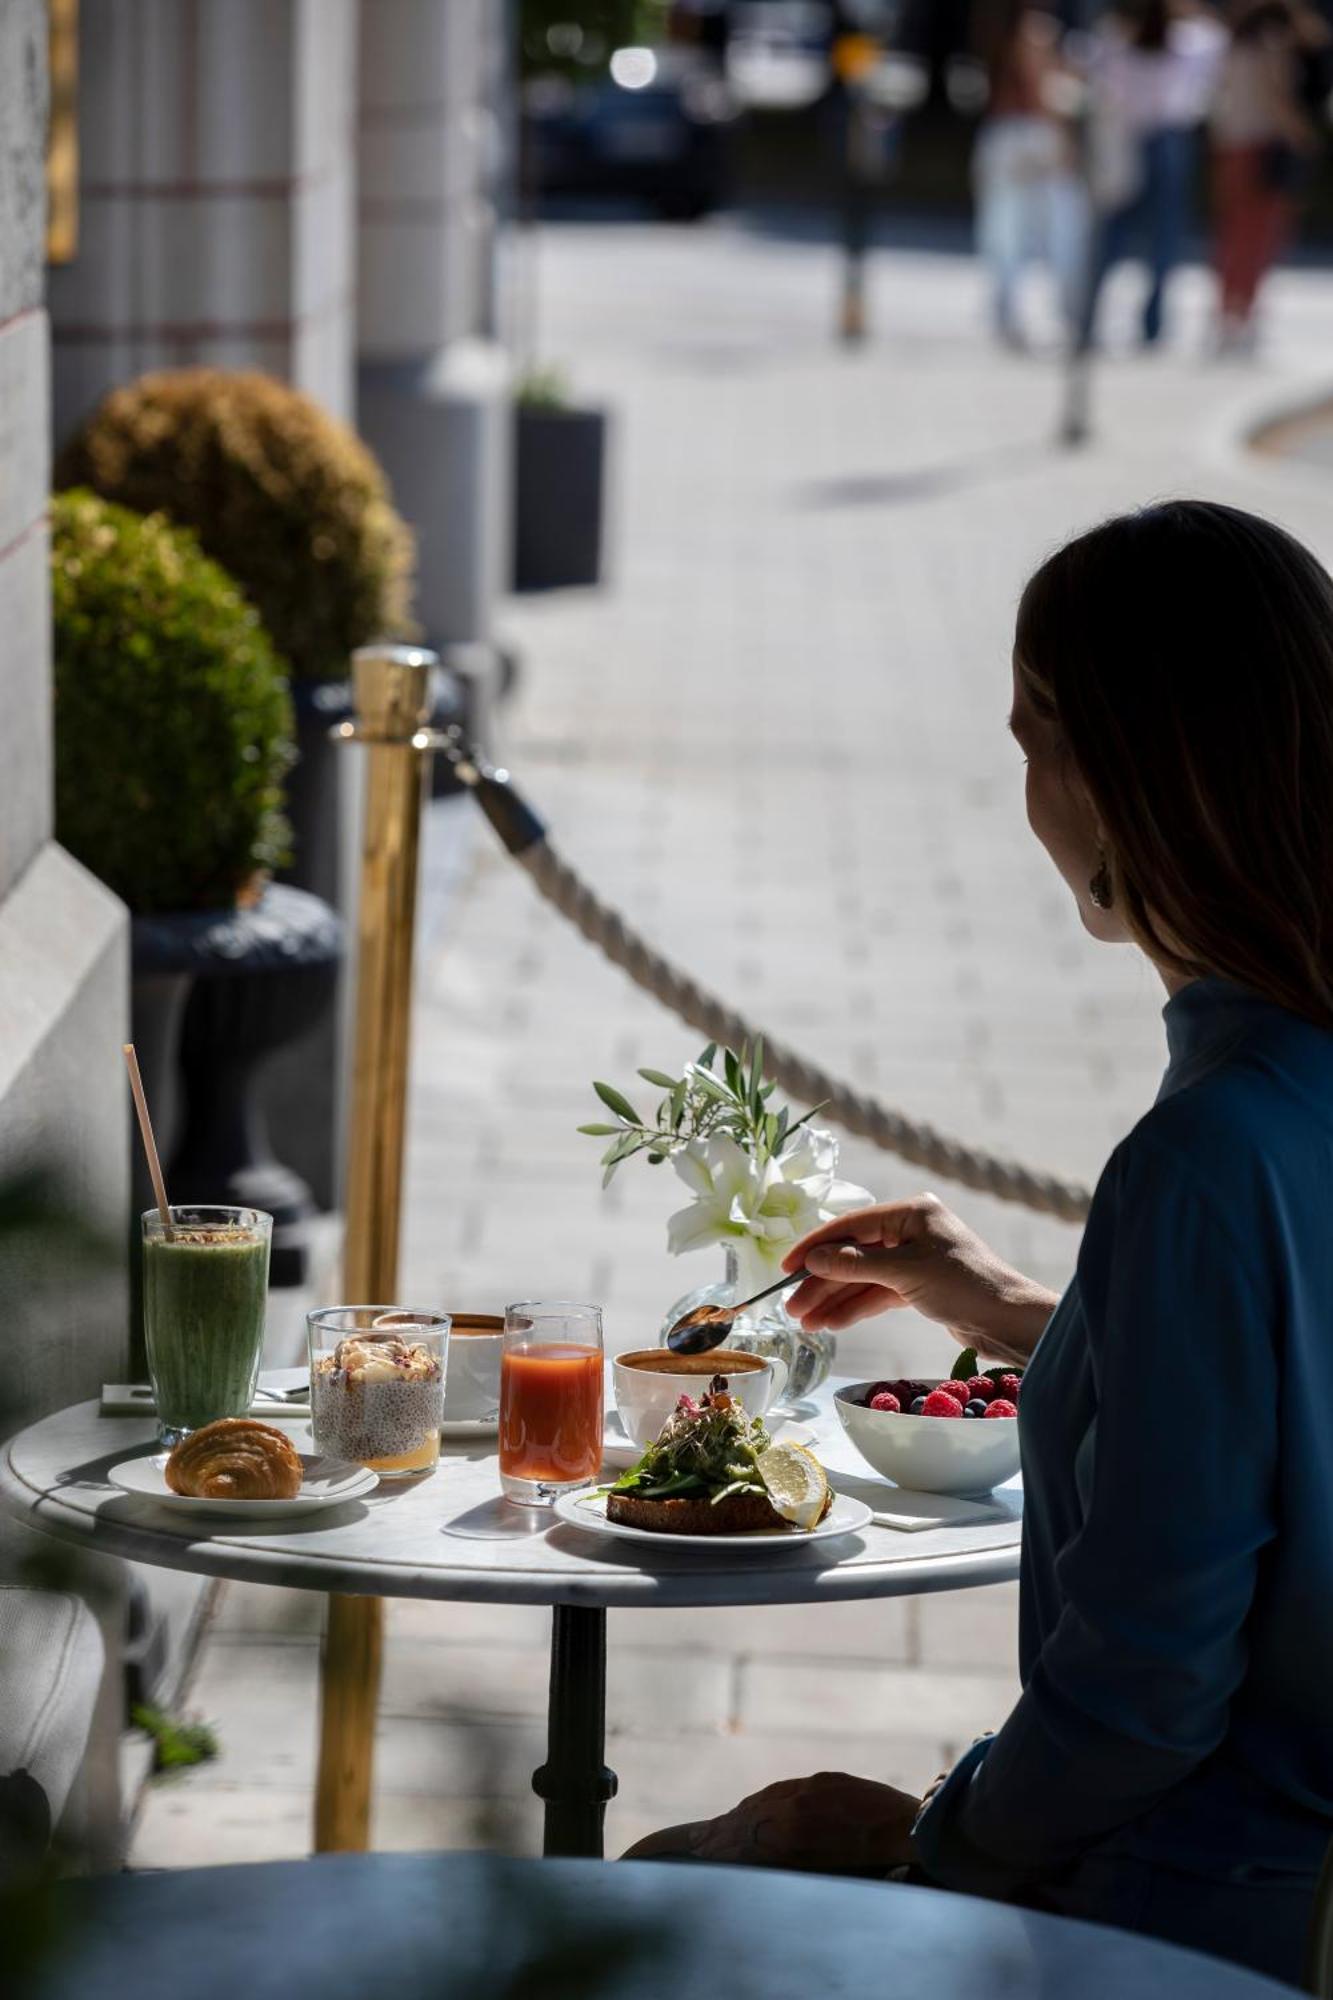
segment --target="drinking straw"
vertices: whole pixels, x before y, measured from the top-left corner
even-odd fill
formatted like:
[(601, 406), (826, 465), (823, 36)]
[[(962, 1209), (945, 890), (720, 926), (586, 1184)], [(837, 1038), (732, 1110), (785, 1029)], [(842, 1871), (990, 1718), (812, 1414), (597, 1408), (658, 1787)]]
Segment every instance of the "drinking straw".
[(154, 1192), (167, 1240), (174, 1241), (174, 1233), (163, 1175), (135, 1048), (132, 1043), (123, 1045), (123, 1051)]

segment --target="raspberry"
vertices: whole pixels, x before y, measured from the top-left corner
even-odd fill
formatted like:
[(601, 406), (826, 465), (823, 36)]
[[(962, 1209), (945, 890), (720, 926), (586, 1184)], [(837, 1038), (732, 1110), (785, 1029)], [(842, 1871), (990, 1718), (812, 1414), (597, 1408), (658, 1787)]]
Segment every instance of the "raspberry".
[(949, 1380), (939, 1385), (940, 1391), (949, 1395), (957, 1401), (961, 1409), (969, 1399), (967, 1383), (957, 1380)]
[(1016, 1404), (1019, 1398), (1021, 1386), (1021, 1377), (1013, 1372), (999, 1376), (998, 1394)]
[(962, 1419), (962, 1405), (953, 1394), (948, 1393), (943, 1389), (936, 1389), (924, 1398), (921, 1414), (928, 1417), (953, 1418)]
[(1006, 1418), (1013, 1419), (1017, 1417), (1018, 1411), (1016, 1405), (1011, 1401), (1001, 1397), (996, 1397), (988, 1406), (985, 1413), (987, 1418)]
[(967, 1383), (968, 1398), (978, 1400), (987, 1403), (998, 1393), (996, 1385), (989, 1376), (973, 1376)]
[(878, 1392), (871, 1397), (869, 1407), (875, 1410), (891, 1413), (901, 1413), (901, 1404), (897, 1395), (887, 1389)]

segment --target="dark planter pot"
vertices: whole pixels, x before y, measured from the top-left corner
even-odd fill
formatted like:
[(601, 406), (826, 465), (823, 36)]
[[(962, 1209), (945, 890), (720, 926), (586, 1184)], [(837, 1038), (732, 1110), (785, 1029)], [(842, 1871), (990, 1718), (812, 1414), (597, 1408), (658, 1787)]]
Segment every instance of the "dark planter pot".
[[(333, 728), (353, 713), (350, 681), (295, 681), (292, 686), (298, 756), (287, 780), (287, 812), (293, 828), (293, 862), (280, 878), (285, 884), (314, 894), (341, 912), (349, 908), (348, 860), (345, 831), (349, 799), (361, 773), (361, 758), (331, 737)], [(339, 1072), (339, 1008), (333, 1004), (320, 1025), (267, 1066), (258, 1086), (262, 1108), (275, 1128), (289, 1135), (290, 1163), (309, 1186), (319, 1209), (328, 1211), (337, 1207), (341, 1110), (336, 1082)]]
[(519, 404), (515, 412), (515, 588), (521, 592), (594, 585), (600, 581), (602, 569), (607, 413), (596, 409), (543, 408)]
[[(319, 898), (288, 886), (274, 885), (253, 909), (135, 920), (133, 939), (136, 995), (149, 1003), (158, 988), (157, 1021), (164, 1034), (177, 1024), (177, 1046), (154, 1051), (155, 1069), (173, 1068), (180, 1098), (163, 1138), (168, 1190), (173, 1201), (252, 1205), (274, 1216), (272, 1283), (278, 1287), (302, 1282), (309, 1262), (309, 1221), (316, 1208), (307, 1183), (274, 1155), (260, 1089), (262, 1068), (272, 1056), (319, 1025), (332, 1005), (344, 946), (342, 920)], [(163, 996), (169, 981), (180, 981), (185, 996), (170, 1012)]]
[(322, 897), (336, 908), (342, 907), (341, 856), (342, 798), (353, 760), (331, 737), (331, 730), (353, 714), (350, 682), (295, 682), (291, 690), (295, 717), (297, 760), (287, 778), (287, 812), (293, 828), (293, 861), (282, 877), (284, 882)]

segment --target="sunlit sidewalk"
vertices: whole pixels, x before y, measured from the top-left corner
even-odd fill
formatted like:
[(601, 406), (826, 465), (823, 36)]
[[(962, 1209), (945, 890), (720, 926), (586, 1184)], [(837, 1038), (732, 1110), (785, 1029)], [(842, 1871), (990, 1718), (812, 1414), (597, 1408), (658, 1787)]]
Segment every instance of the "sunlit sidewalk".
[[(1109, 297), (1110, 354), (1096, 371), (1093, 442), (1072, 455), (1055, 446), (1062, 393), (1056, 364), (991, 352), (977, 270), (961, 257), (882, 252), (873, 271), (871, 343), (851, 353), (830, 342), (837, 263), (829, 247), (727, 222), (701, 229), (551, 228), (535, 252), (542, 359), (567, 365), (578, 392), (617, 409), (613, 572), (606, 590), (515, 604), (507, 624), (523, 655), (522, 691), (505, 721), (505, 755), (572, 860), (658, 942), (756, 1018), (889, 1102), (974, 1142), (1086, 1179), (1152, 1097), (1161, 1063), (1159, 997), (1136, 959), (1089, 944), (1023, 821), (1021, 762), (1004, 729), (1012, 610), (1025, 575), (1052, 545), (1108, 511), (1186, 491), (1270, 512), (1333, 558), (1333, 477), (1246, 457), (1235, 446), (1247, 420), (1317, 387), (1333, 343), (1333, 277), (1299, 270), (1274, 282), (1266, 356), (1250, 369), (1204, 363), (1207, 279), (1181, 276), (1175, 342), (1150, 360), (1119, 350), (1135, 283), (1130, 273)], [(696, 1040), (564, 927), (478, 827), (473, 867), (421, 970), (403, 1290), (474, 1311), (539, 1294), (602, 1299), (612, 1348), (649, 1341), (673, 1297), (714, 1274), (707, 1256), (676, 1263), (664, 1251), (672, 1185), (633, 1162), (606, 1196), (578, 1122), (593, 1115), (589, 1079), (681, 1062)], [(608, 1850), (785, 1774), (837, 1764), (920, 1788), (963, 1742), (1001, 1720), (1014, 1690), (1014, 1592), (1007, 1589), (819, 1611), (613, 1614), (609, 1754), (623, 1781), (609, 1818)], [(391, 1606), (379, 1746), (376, 1842), (389, 1847), (538, 1842), (538, 1807), (529, 1790), (545, 1702), (545, 1613), (419, 1604)], [(132, 1857), (145, 1866), (253, 1859), (308, 1851), (316, 1708), (318, 1599), (231, 1586), (222, 1594), (188, 1701), (220, 1728), (222, 1757), (148, 1796)], [(1063, 1226), (960, 1195), (957, 1203), (1012, 1258), (1053, 1284), (1068, 1277), (1077, 1238)], [(903, 1319), (844, 1342), (842, 1371), (892, 1373), (942, 1360), (941, 1335)], [(849, 1143), (843, 1171), (883, 1196), (914, 1191), (917, 1179), (891, 1159)]]

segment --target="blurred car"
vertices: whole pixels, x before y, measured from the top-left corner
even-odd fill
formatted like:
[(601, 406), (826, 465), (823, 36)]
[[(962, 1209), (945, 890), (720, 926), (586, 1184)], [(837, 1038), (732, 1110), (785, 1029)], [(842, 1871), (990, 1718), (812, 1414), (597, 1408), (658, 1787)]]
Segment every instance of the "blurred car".
[(535, 78), (524, 94), (530, 184), (537, 194), (626, 197), (644, 202), (664, 218), (694, 220), (713, 212), (728, 196), (730, 135), (737, 116), (733, 96), (714, 68), (688, 50), (644, 47), (615, 50), (604, 78), (576, 86), (554, 77)]
[(761, 110), (792, 110), (813, 104), (827, 91), (829, 79), (828, 51), (834, 25), (834, 10), (828, 0), (747, 0), (747, 5), (735, 7), (726, 61), (729, 81), (746, 107)]

